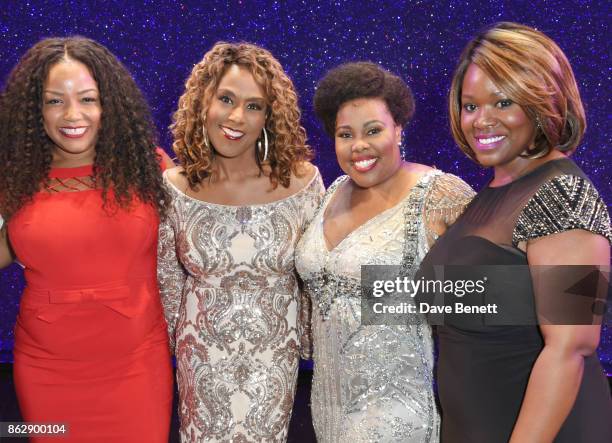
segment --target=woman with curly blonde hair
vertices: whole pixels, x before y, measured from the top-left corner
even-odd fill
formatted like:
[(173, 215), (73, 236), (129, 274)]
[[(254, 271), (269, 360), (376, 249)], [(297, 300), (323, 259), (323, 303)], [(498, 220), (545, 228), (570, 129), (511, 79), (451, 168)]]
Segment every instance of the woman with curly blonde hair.
[(311, 155), (300, 120), (297, 95), (293, 85), (277, 60), (265, 49), (249, 44), (217, 43), (194, 68), (179, 103), (172, 127), (175, 151), (181, 166), (166, 172), (165, 179), (172, 198), (167, 218), (160, 227), (158, 275), (172, 345), (177, 361), (181, 441), (282, 441), (286, 439), (296, 385), (299, 356), (309, 353), (303, 330), (309, 306), (301, 299), (294, 266), (294, 248), (320, 201), (324, 189), (317, 168), (308, 162)]

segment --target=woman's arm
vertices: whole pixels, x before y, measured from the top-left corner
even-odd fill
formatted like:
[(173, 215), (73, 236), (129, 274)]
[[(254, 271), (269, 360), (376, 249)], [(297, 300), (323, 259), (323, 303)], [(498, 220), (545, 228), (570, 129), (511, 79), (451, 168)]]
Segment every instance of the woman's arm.
[(160, 222), (159, 232), (158, 255), (158, 264), (157, 273), (161, 299), (168, 330), (169, 344), (172, 353), (174, 354), (176, 343), (175, 336), (180, 307), (182, 303), (183, 292), (187, 274), (179, 260), (176, 250), (176, 241), (173, 228), (167, 220)]
[[(314, 217), (322, 201), (325, 191), (324, 184), (317, 168), (313, 165), (305, 162), (302, 166), (303, 171), (302, 182), (302, 187), (306, 186), (313, 178), (316, 174), (315, 182), (311, 191), (305, 195), (301, 205), (303, 218), (301, 235), (304, 233)], [(300, 291), (298, 302), (298, 334), (300, 358), (307, 360), (312, 359), (312, 351), (313, 347), (312, 340), (311, 324), (312, 320), (312, 301), (300, 281), (299, 289)]]
[(14, 256), (11, 249), (8, 239), (8, 234), (6, 224), (0, 215), (0, 270), (10, 265), (14, 260)]
[[(574, 404), (582, 379), (584, 364), (584, 358), (594, 353), (599, 342), (600, 325), (567, 325), (541, 324), (540, 328), (544, 341), (544, 346), (535, 363), (530, 376), (525, 396), (509, 443), (552, 442), (566, 419)], [(550, 271), (550, 266), (579, 265), (597, 265), (608, 266), (610, 258), (610, 249), (608, 240), (602, 236), (583, 230), (575, 229), (540, 238), (527, 243), (528, 261), (531, 267), (546, 266)], [(551, 278), (554, 274), (536, 273), (534, 275), (534, 289), (547, 284), (536, 279)], [(535, 305), (539, 304), (537, 289)], [(568, 268), (558, 268), (566, 272)], [(565, 295), (557, 294), (560, 298)]]
[[(176, 233), (179, 223), (179, 214), (177, 214), (175, 207), (171, 206), (166, 216), (160, 222), (158, 240), (158, 257), (157, 274), (161, 300), (168, 328), (169, 342), (171, 352), (174, 353), (176, 344), (175, 337), (177, 323), (183, 295), (184, 288), (187, 277), (187, 272), (180, 261), (177, 249), (177, 237)], [(180, 176), (178, 167), (165, 173), (168, 180), (176, 179)]]

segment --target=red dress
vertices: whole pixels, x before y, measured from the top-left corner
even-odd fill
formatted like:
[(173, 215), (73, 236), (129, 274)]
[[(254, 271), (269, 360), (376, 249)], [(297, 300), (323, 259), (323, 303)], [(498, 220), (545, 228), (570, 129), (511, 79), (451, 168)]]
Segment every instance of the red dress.
[[(167, 442), (170, 424), (173, 380), (166, 329), (156, 280), (156, 257), (158, 218), (155, 209), (138, 201), (130, 211), (119, 209), (110, 215), (102, 207), (101, 191), (96, 188), (82, 191), (52, 193), (41, 191), (9, 221), (9, 235), (18, 260), (24, 265), (27, 285), (22, 297), (15, 333), (14, 377), (17, 396), (24, 422), (67, 423), (69, 431), (66, 437), (31, 439), (45, 443), (52, 441), (88, 443)], [(92, 166), (51, 169), (50, 177), (60, 180), (92, 176)]]

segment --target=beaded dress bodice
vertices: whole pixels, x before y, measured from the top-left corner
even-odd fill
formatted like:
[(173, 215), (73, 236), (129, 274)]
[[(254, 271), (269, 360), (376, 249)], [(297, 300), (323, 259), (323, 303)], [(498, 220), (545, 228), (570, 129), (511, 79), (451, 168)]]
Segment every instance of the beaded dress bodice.
[(179, 390), (181, 423), (180, 432), (182, 442), (218, 441), (223, 442), (281, 442), (286, 440), (296, 386), (303, 323), (300, 316), (308, 307), (302, 304), (294, 263), (294, 248), (315, 211), (323, 193), (323, 184), (318, 171), (308, 185), (294, 195), (268, 204), (240, 206), (218, 205), (190, 198), (166, 180), (172, 197), (172, 205), (168, 218), (160, 225), (158, 273), (161, 293), (172, 343), (176, 340), (177, 377)]
[(329, 252), (323, 234), (323, 214), (331, 198), (339, 187), (348, 180), (347, 176), (341, 177), (330, 187), (323, 203), (298, 246), (296, 257), (296, 266), (311, 298), (313, 307), (311, 332), (313, 348), (314, 374), (311, 400), (313, 420), (318, 442), (438, 442), (439, 419), (434, 400), (432, 375), (433, 361), (433, 345), (429, 326), (425, 323), (402, 326), (363, 326), (361, 322), (360, 301), (360, 283), (361, 265), (401, 265), (410, 277), (435, 237), (425, 220), (434, 214), (452, 221), (473, 195), (469, 187), (455, 177), (435, 170), (426, 174), (400, 203), (379, 214), (355, 230)]

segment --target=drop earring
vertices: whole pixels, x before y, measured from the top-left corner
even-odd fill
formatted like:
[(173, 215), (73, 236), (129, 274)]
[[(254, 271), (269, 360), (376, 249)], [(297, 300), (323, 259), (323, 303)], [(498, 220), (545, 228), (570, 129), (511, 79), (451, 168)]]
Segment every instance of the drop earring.
[(400, 156), (401, 160), (405, 161), (406, 157), (405, 147), (402, 144), (401, 140), (397, 142), (399, 143), (397, 144), (400, 151)]
[(268, 135), (266, 130), (264, 126), (263, 131), (263, 147), (262, 146), (262, 142), (261, 138), (258, 139), (257, 144), (258, 156), (262, 157), (261, 156), (261, 152), (263, 148), (263, 159), (261, 161), (263, 164), (267, 161), (269, 149), (269, 144)]

